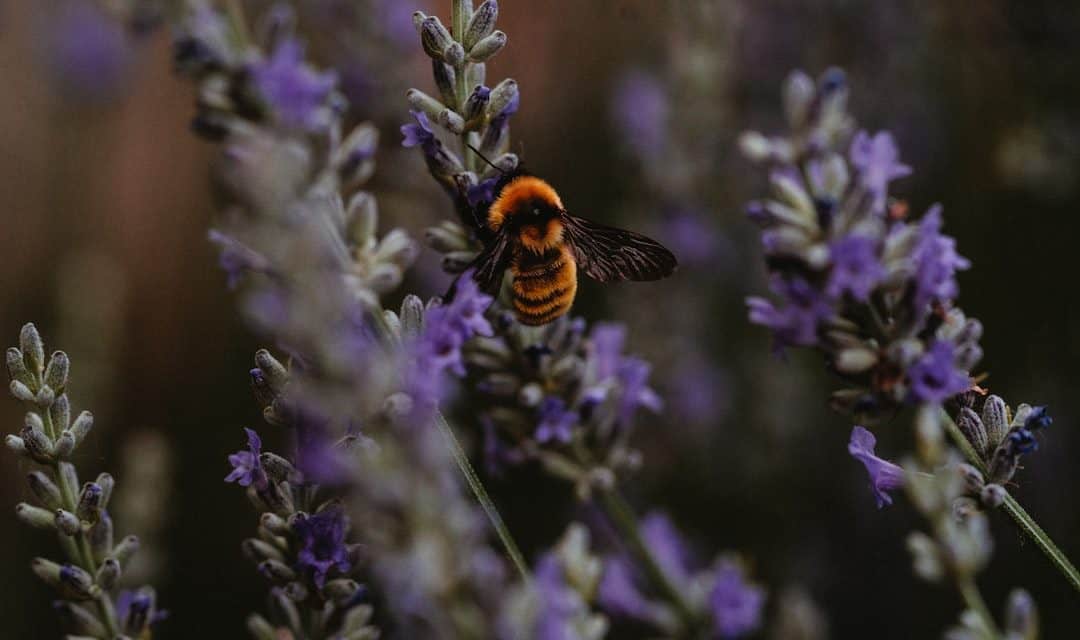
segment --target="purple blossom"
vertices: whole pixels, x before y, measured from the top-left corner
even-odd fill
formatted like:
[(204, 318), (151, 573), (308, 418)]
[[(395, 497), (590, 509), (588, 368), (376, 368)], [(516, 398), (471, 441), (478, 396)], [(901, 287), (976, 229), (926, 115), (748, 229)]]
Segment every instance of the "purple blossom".
[(663, 147), (667, 131), (670, 108), (667, 92), (657, 78), (644, 72), (636, 71), (625, 76), (617, 87), (613, 107), (613, 117), (619, 131), (630, 147), (640, 157), (645, 157)]
[(535, 571), (535, 588), (539, 597), (539, 605), (536, 617), (534, 636), (535, 640), (571, 640), (580, 637), (575, 628), (575, 618), (586, 611), (585, 604), (579, 595), (566, 583), (564, 573), (557, 557), (549, 551), (538, 560)]
[(971, 382), (967, 373), (957, 368), (954, 346), (948, 342), (940, 340), (934, 340), (923, 355), (908, 369), (909, 386), (912, 399), (919, 402), (940, 404), (949, 398), (970, 388)]
[(539, 416), (539, 421), (534, 434), (536, 441), (542, 444), (553, 440), (567, 444), (572, 438), (572, 430), (577, 421), (578, 416), (576, 412), (568, 409), (563, 399), (556, 396), (547, 396), (541, 403), (538, 410)]
[(469, 186), (466, 191), (466, 198), (469, 205), (475, 207), (481, 204), (489, 203), (494, 200), (494, 189), (498, 182), (498, 177), (494, 177), (482, 180), (476, 184)]
[(874, 289), (885, 275), (885, 270), (877, 256), (877, 241), (869, 236), (859, 235), (848, 235), (831, 243), (830, 250), (832, 266), (826, 286), (826, 294), (834, 299), (839, 299), (845, 292), (858, 301), (866, 301)]
[(342, 509), (335, 507), (321, 511), (313, 515), (299, 515), (293, 522), (293, 530), (300, 541), (301, 547), (297, 555), (297, 569), (310, 577), (315, 585), (321, 589), (325, 583), (328, 575), (333, 569), (345, 574), (351, 567), (348, 550), (344, 542), (348, 524)]
[(281, 124), (287, 127), (312, 132), (324, 131), (329, 123), (328, 101), (336, 85), (336, 75), (331, 72), (320, 73), (304, 62), (304, 48), (297, 40), (291, 38), (282, 40), (269, 58), (258, 61), (250, 69), (253, 85)]
[(868, 472), (878, 507), (881, 508), (886, 505), (891, 505), (893, 500), (888, 491), (902, 487), (905, 483), (905, 477), (904, 470), (897, 465), (875, 455), (876, 438), (871, 432), (860, 426), (854, 426), (851, 435), (848, 447), (849, 453), (857, 460), (861, 461)]
[(651, 370), (651, 365), (642, 359), (630, 357), (624, 357), (619, 365), (617, 376), (621, 390), (617, 413), (620, 424), (628, 425), (634, 414), (640, 406), (658, 413), (663, 407), (663, 402), (656, 392), (647, 385), (648, 377)]
[(416, 121), (416, 124), (406, 124), (401, 126), (400, 130), (403, 136), (402, 147), (410, 148), (420, 145), (427, 154), (429, 146), (433, 144), (436, 139), (429, 120), (425, 113), (418, 111), (409, 111)]
[[(605, 561), (604, 572), (598, 590), (598, 597), (602, 606), (612, 614), (644, 620), (648, 620), (652, 615), (650, 599), (645, 593), (652, 586), (636, 569), (626, 556), (612, 556)], [(654, 556), (663, 573), (677, 589), (690, 583), (690, 554), (680, 534), (667, 516), (661, 513), (655, 512), (647, 515), (641, 520), (640, 529), (644, 541)]]
[(622, 355), (622, 351), (626, 336), (626, 330), (624, 326), (616, 323), (597, 323), (593, 328), (590, 338), (592, 349), (590, 353), (596, 380), (603, 381), (611, 378), (617, 374)]
[(872, 137), (865, 131), (861, 131), (855, 136), (850, 149), (850, 161), (859, 171), (861, 184), (873, 197), (873, 207), (876, 212), (884, 213), (889, 181), (910, 175), (912, 169), (899, 161), (899, 153), (891, 134), (885, 131), (879, 132)]
[(267, 485), (267, 477), (261, 466), (259, 457), (261, 452), (261, 439), (253, 429), (245, 428), (248, 439), (248, 450), (237, 452), (228, 456), (229, 463), (233, 465), (233, 470), (225, 478), (225, 482), (237, 482), (241, 487), (253, 486), (258, 490), (264, 490)]
[(208, 232), (209, 240), (220, 248), (219, 264), (226, 273), (227, 279), (227, 286), (231, 289), (235, 289), (246, 275), (253, 272), (262, 272), (268, 270), (268, 264), (264, 257), (241, 243), (231, 236), (213, 229)]
[(652, 552), (658, 564), (668, 578), (674, 581), (676, 585), (685, 584), (689, 579), (689, 573), (690, 553), (683, 538), (669, 517), (662, 513), (654, 512), (646, 515), (641, 521), (640, 526), (641, 534), (648, 547)]
[(93, 3), (81, 1), (63, 3), (48, 25), (47, 52), (49, 62), (62, 89), (84, 98), (101, 99), (113, 97), (127, 79), (133, 52), (123, 27)]
[(683, 211), (674, 214), (666, 221), (662, 230), (663, 237), (682, 263), (706, 267), (710, 265), (719, 265), (723, 268), (728, 266), (730, 254), (733, 250), (729, 241), (718, 233), (699, 212)]
[(616, 556), (605, 560), (603, 574), (598, 587), (597, 597), (599, 603), (602, 608), (614, 615), (639, 619), (646, 619), (650, 612), (651, 604), (638, 588), (636, 583), (637, 579), (632, 565), (623, 557)]
[(155, 598), (152, 591), (146, 590), (121, 590), (118, 594), (116, 600), (116, 611), (117, 617), (125, 633), (135, 636), (141, 634), (146, 629), (166, 619), (169, 615), (167, 611), (155, 609)]
[(915, 283), (913, 298), (916, 309), (921, 313), (933, 300), (944, 301), (954, 299), (959, 293), (955, 275), (955, 271), (968, 269), (971, 263), (956, 252), (955, 239), (940, 233), (942, 222), (940, 205), (933, 205), (919, 223), (917, 244), (913, 252)]
[(716, 571), (716, 579), (710, 597), (710, 605), (716, 634), (721, 638), (735, 638), (755, 631), (761, 625), (761, 614), (765, 598), (765, 591), (760, 587), (746, 582), (742, 569), (732, 561), (721, 561)]
[(749, 310), (749, 318), (751, 322), (770, 328), (773, 332), (780, 348), (793, 345), (808, 346), (817, 343), (817, 329), (820, 322), (833, 314), (832, 307), (823, 294), (802, 277), (796, 276), (789, 279), (776, 275), (771, 280), (770, 289), (781, 298), (783, 307), (778, 307), (768, 300), (758, 297), (751, 297), (746, 300)]

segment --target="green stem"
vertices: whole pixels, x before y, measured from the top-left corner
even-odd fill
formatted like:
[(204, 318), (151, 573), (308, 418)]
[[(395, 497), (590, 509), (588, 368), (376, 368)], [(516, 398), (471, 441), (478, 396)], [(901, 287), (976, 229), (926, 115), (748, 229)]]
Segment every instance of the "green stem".
[[(1055, 567), (1066, 579), (1075, 590), (1080, 592), (1080, 573), (1068, 558), (1011, 494), (1006, 493), (1006, 497), (1002, 506), (1017, 525), (1042, 551)], [(955, 443), (963, 452), (968, 461), (986, 475), (987, 469), (985, 462), (952, 419), (943, 412), (943, 422), (948, 433)]]
[(616, 489), (600, 491), (600, 504), (611, 522), (621, 534), (639, 560), (654, 585), (674, 607), (686, 626), (688, 632), (696, 628), (698, 624), (698, 619), (679, 591), (673, 584), (653, 555), (641, 535), (637, 519), (628, 503)]
[(500, 514), (469, 461), (467, 456), (446, 420), (440, 412), (436, 412), (435, 421), (439, 428), (446, 438), (453, 456), (475, 497), (485, 512), (504, 548), (507, 555), (524, 581), (528, 583), (531, 579), (530, 572), (522, 554)]
[(993, 617), (985, 603), (974, 581), (970, 578), (966, 578), (958, 581), (957, 585), (961, 595), (968, 609), (974, 612), (979, 618), (986, 631), (993, 637), (998, 638), (1002, 637), (1001, 633), (998, 629)]
[(226, 6), (232, 27), (240, 47), (246, 47), (252, 42), (252, 38), (248, 29), (243, 7), (241, 0), (226, 0)]

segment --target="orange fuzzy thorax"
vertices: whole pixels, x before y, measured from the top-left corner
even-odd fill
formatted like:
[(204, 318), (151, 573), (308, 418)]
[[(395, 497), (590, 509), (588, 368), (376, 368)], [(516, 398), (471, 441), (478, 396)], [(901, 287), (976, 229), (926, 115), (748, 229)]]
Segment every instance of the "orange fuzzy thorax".
[[(492, 231), (498, 232), (507, 221), (521, 212), (531, 211), (535, 203), (542, 203), (559, 211), (563, 211), (563, 205), (556, 191), (547, 182), (532, 176), (519, 176), (504, 187), (489, 208), (487, 224)], [(530, 224), (523, 225), (518, 239), (525, 248), (538, 253), (558, 247), (562, 243), (563, 235), (563, 224), (555, 218), (547, 221), (543, 227)]]

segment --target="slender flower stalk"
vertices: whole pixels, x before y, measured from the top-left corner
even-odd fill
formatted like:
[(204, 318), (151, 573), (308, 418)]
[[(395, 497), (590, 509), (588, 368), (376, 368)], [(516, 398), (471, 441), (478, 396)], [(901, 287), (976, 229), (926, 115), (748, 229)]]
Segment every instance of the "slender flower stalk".
[(57, 534), (66, 560), (60, 562), (38, 557), (31, 563), (34, 573), (57, 592), (56, 611), (64, 627), (77, 636), (108, 639), (119, 637), (150, 637), (151, 627), (166, 615), (158, 609), (154, 589), (146, 585), (134, 591), (120, 590), (123, 570), (139, 547), (138, 538), (130, 535), (116, 542), (112, 520), (107, 509), (114, 489), (113, 477), (106, 472), (81, 485), (72, 456), (93, 427), (93, 416), (85, 410), (73, 418), (67, 394), (70, 363), (63, 351), (55, 351), (46, 361), (43, 341), (32, 323), (22, 327), (19, 346), (8, 349), (6, 358), (12, 395), (28, 408), (25, 425), (18, 435), (7, 435), (5, 442), (16, 454), (43, 468), (28, 474), (29, 486), (38, 504), (21, 503), (16, 506), (16, 517), (33, 528)]

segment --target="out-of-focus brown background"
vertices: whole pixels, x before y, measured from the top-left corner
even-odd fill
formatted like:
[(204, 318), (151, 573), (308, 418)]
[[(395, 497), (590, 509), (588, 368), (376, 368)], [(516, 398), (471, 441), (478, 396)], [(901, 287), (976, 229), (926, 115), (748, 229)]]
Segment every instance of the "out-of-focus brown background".
[[(656, 316), (631, 322), (630, 348), (658, 362), (655, 381), (670, 409), (641, 428), (645, 467), (630, 490), (637, 504), (664, 506), (707, 556), (721, 549), (742, 550), (775, 598), (785, 587), (803, 588), (824, 611), (834, 637), (929, 638), (953, 622), (960, 603), (949, 589), (924, 584), (912, 575), (902, 539), (921, 522), (904, 504), (876, 511), (863, 470), (845, 453), (850, 424), (823, 406), (832, 382), (813, 355), (772, 358), (767, 334), (743, 321), (742, 296), (764, 289), (760, 255), (739, 203), (763, 190), (761, 174), (738, 158), (732, 142), (740, 129), (780, 127), (779, 83), (793, 67), (816, 73), (835, 63), (850, 71), (854, 111), (864, 127), (891, 129), (915, 174), (894, 189), (920, 211), (936, 200), (945, 204), (946, 227), (976, 267), (960, 276), (964, 309), (983, 320), (989, 386), (1011, 402), (1049, 403), (1056, 420), (1014, 487), (1020, 500), (1073, 558), (1080, 557), (1076, 419), (1079, 414), (1080, 294), (1075, 276), (1080, 178), (1080, 8), (1069, 2), (790, 2), (658, 3), (641, 0), (505, 2), (499, 23), (511, 42), (489, 67), (489, 80), (514, 75), (522, 87), (522, 109), (514, 118), (514, 139), (533, 171), (549, 179), (576, 213), (662, 232), (672, 198), (703, 207), (711, 245), (670, 284), (586, 289), (577, 310), (593, 320)], [(193, 89), (171, 73), (168, 33), (125, 39), (105, 56), (65, 26), (52, 3), (4, 3), (0, 19), (0, 339), (14, 345), (22, 322), (36, 321), (48, 345), (71, 354), (75, 409), (92, 409), (99, 420), (78, 464), (86, 475), (107, 469), (117, 477), (117, 531), (139, 530), (151, 550), (141, 571), (153, 577), (171, 617), (160, 638), (239, 637), (245, 613), (260, 606), (265, 586), (238, 550), (256, 521), (240, 491), (224, 484), (225, 456), (243, 444), (241, 427), (259, 424), (247, 387), (247, 369), (258, 340), (239, 324), (206, 232), (214, 217), (209, 185), (214, 148), (189, 134)], [(379, 50), (316, 27), (308, 35), (315, 53), (339, 67), (356, 102), (354, 117), (373, 117), (384, 133), (375, 188), (387, 221), (416, 230), (450, 212), (413, 154), (400, 151), (397, 127), (409, 118), (402, 91), (411, 84), (430, 91), (429, 67), (409, 43), (408, 11), (392, 0), (378, 17), (390, 34)], [(56, 554), (55, 542), (16, 524), (11, 509), (27, 496), (24, 465), (5, 451), (0, 460), (0, 565), (8, 583), (0, 602), (0, 638), (52, 637), (48, 592), (27, 568), (31, 556)], [(617, 125), (616, 89), (633, 69), (668, 88), (674, 143), (708, 151), (691, 157), (687, 170), (700, 175), (660, 194)], [(1078, 597), (1002, 516), (995, 516), (996, 557), (980, 582), (995, 612), (1012, 586), (1028, 587), (1040, 605), (1046, 638), (1071, 637)], [(492, 488), (531, 552), (550, 544), (574, 507), (564, 487), (525, 471)], [(666, 376), (691, 359), (715, 375), (692, 412), (672, 399), (681, 386)], [(881, 454), (909, 449), (910, 427), (902, 416), (878, 430)], [(437, 256), (424, 252), (414, 280), (425, 295), (438, 293)], [(10, 399), (0, 402), (0, 423), (11, 433), (21, 425), (21, 409)], [(312, 1), (311, 27), (331, 1)], [(446, 15), (449, 3), (429, 2), (427, 9)]]

